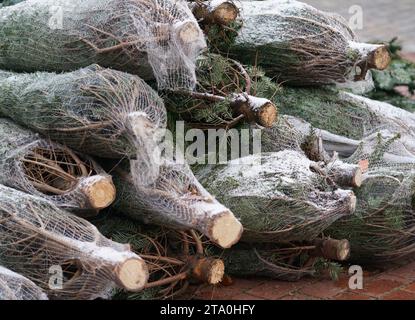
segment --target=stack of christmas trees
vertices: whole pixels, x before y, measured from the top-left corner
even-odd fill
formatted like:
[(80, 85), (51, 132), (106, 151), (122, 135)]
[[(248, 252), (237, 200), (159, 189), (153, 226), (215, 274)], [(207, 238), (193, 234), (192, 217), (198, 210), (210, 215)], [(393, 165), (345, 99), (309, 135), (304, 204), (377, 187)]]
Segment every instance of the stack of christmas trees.
[(0, 268), (0, 299), (170, 298), (185, 293), (191, 283), (219, 284), (229, 276), (262, 275), (291, 281), (329, 269), (333, 274), (349, 259), (363, 263), (377, 263), (409, 257), (414, 252), (415, 226), (414, 211), (415, 115), (405, 110), (358, 95), (373, 90), (372, 69), (378, 84), (391, 59), (387, 45), (361, 43), (340, 16), (318, 10), (301, 2), (280, 0), (234, 2), (225, 0), (200, 1), (144, 0), (31, 0), (23, 1), (3, 1), (0, 11)]

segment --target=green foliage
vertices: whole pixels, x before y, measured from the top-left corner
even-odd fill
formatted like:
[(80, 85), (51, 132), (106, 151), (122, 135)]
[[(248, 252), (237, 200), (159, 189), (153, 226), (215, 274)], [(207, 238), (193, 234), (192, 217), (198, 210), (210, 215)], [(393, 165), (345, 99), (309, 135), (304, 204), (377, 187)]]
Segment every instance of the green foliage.
[(392, 56), (392, 60), (390, 66), (385, 70), (373, 70), (372, 73), (376, 89), (366, 95), (373, 99), (387, 102), (403, 109), (410, 111), (415, 111), (415, 99), (405, 96), (394, 90), (398, 86), (404, 86), (408, 88), (408, 93), (414, 95), (415, 93), (415, 63), (412, 62), (403, 58), (400, 54), (402, 47), (395, 37), (389, 43), (389, 50)]
[(243, 92), (246, 84), (244, 79), (231, 60), (216, 54), (207, 54), (200, 57), (197, 61), (197, 67), (196, 71), (198, 82), (195, 92), (214, 94), (226, 98), (222, 101), (210, 101), (203, 99), (192, 98), (185, 94), (179, 93), (172, 93), (165, 96), (165, 104), (169, 111), (178, 115), (178, 117), (194, 124), (207, 124), (219, 126), (225, 126), (229, 121), (234, 120), (233, 111), (230, 105), (230, 95), (234, 93), (239, 93)]
[(343, 268), (340, 264), (335, 262), (329, 261), (323, 258), (318, 258), (314, 266), (317, 274), (321, 274), (325, 271), (329, 271), (328, 272), (330, 276), (333, 281), (338, 281), (339, 277), (343, 270)]
[(220, 25), (212, 25), (207, 28), (206, 33), (209, 47), (214, 51), (226, 51), (229, 46), (234, 43), (239, 31), (242, 27), (242, 21), (232, 21), (229, 25), (225, 27)]

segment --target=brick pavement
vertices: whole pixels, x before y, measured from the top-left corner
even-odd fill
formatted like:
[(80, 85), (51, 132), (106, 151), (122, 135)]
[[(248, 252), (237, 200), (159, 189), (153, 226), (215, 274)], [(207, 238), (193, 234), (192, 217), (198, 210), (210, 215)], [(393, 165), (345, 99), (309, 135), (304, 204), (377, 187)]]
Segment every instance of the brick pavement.
[(362, 8), (363, 18), (363, 28), (360, 30), (355, 30), (362, 41), (368, 41), (379, 40), (386, 41), (391, 39), (397, 35), (404, 45), (404, 51), (411, 52), (415, 52), (415, 0), (301, 0), (319, 9), (339, 13), (349, 21), (352, 16), (349, 10), (353, 5), (357, 5)]
[(200, 287), (195, 290), (191, 298), (195, 299), (210, 300), (415, 300), (415, 261), (400, 265), (396, 265), (386, 270), (373, 270), (369, 272), (364, 272), (363, 283), (363, 289), (348, 289), (349, 276), (345, 273), (341, 274), (337, 281), (333, 281), (327, 277), (317, 278), (306, 278), (296, 282), (288, 282), (266, 279), (260, 279), (256, 278), (250, 279), (233, 279), (233, 284), (229, 286), (212, 286)]

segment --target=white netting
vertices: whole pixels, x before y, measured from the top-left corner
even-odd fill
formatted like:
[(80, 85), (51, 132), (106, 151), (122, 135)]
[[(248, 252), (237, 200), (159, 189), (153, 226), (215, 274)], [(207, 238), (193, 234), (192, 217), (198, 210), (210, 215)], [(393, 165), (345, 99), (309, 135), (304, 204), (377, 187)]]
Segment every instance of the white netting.
[(93, 65), (73, 72), (60, 74), (46, 73), (23, 74), (4, 72), (0, 72), (0, 114), (51, 138), (76, 150), (99, 157), (120, 158), (127, 157), (136, 159), (141, 165), (141, 172), (147, 174), (149, 180), (153, 179), (158, 173), (157, 161), (151, 158), (157, 142), (155, 139), (157, 130), (166, 126), (166, 112), (162, 99), (146, 83), (137, 76)]
[[(1, 264), (23, 275), (45, 290), (50, 298), (69, 299), (92, 299), (106, 296), (116, 283), (120, 283), (119, 273), (125, 262), (136, 261), (141, 264), (142, 259), (130, 251), (129, 246), (113, 242), (101, 235), (95, 226), (83, 219), (67, 213), (61, 210), (49, 202), (37, 197), (31, 196), (7, 187), (0, 186), (0, 260)], [(144, 265), (142, 270), (136, 269), (136, 273), (143, 277), (140, 281), (144, 285), (146, 278), (146, 273)], [(62, 278), (61, 287), (59, 281), (54, 281), (53, 275), (60, 276), (56, 271), (61, 271)]]
[(254, 242), (295, 241), (302, 240), (312, 240), (332, 223), (344, 215), (348, 215), (354, 212), (355, 199), (353, 192), (336, 188), (328, 183), (322, 174), (312, 169), (318, 165), (306, 157), (302, 152), (287, 149), (279, 152), (257, 154), (230, 161), (225, 165), (208, 166), (198, 169), (196, 176), (200, 179), (201, 183), (240, 219), (244, 227), (243, 241)]
[(48, 298), (44, 292), (30, 280), (10, 270), (0, 266), (0, 300), (48, 300)]
[(71, 210), (94, 210), (82, 186), (90, 185), (96, 181), (107, 181), (111, 185), (111, 179), (97, 163), (87, 156), (80, 156), (66, 147), (41, 138), (36, 134), (15, 124), (9, 120), (0, 117), (0, 183), (7, 186), (18, 189), (30, 194), (39, 196), (53, 202), (59, 207)]
[[(28, 0), (14, 6), (2, 8), (0, 12), (0, 34), (1, 42), (7, 44), (7, 50), (0, 50), (0, 67), (21, 71), (71, 71), (94, 63), (137, 74), (146, 79), (156, 78), (160, 89), (193, 88), (196, 82), (195, 71), (195, 60), (199, 53), (206, 46), (203, 34), (185, 1), (181, 0)], [(13, 29), (12, 33), (7, 31)]]
[[(318, 10), (302, 2), (287, 0), (268, 0), (266, 1), (241, 1), (238, 5), (241, 11), (241, 16), (243, 23), (238, 35), (230, 46), (230, 52), (244, 62), (251, 64), (257, 64), (265, 69), (269, 75), (293, 85), (306, 85), (327, 84), (349, 80), (364, 79), (368, 68), (372, 67), (370, 59), (371, 54), (377, 50), (384, 50), (385, 62), (389, 59), (385, 49), (377, 45), (359, 43), (354, 33), (350, 28), (346, 20), (339, 15)], [(355, 67), (359, 66), (360, 70)]]

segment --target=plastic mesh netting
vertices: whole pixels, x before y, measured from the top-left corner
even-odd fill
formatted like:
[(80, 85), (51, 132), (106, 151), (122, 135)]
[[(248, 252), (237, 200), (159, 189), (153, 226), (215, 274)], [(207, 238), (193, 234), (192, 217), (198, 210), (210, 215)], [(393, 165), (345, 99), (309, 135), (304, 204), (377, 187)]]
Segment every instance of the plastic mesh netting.
[(0, 300), (49, 300), (44, 292), (31, 281), (24, 277), (10, 270), (0, 266)]
[[(0, 186), (0, 260), (3, 265), (23, 275), (45, 290), (50, 298), (71, 299), (93, 299), (99, 297), (105, 297), (116, 284), (120, 284), (120, 271), (125, 264), (131, 261), (141, 263), (143, 270), (136, 269), (137, 274), (144, 272), (142, 287), (146, 281), (144, 264), (140, 258), (129, 250), (129, 246), (116, 243), (102, 236), (94, 226), (85, 220), (62, 211), (48, 201), (6, 187)], [(61, 279), (56, 282), (51, 278), (57, 269), (60, 273)]]
[(20, 71), (70, 71), (96, 63), (105, 67), (109, 67), (137, 74), (145, 79), (156, 78), (160, 89), (193, 88), (196, 82), (194, 61), (201, 50), (206, 46), (203, 34), (185, 1), (179, 0), (79, 0), (72, 1), (63, 0), (28, 0), (13, 6), (0, 8), (0, 38), (3, 45), (0, 51), (0, 67)]
[(97, 163), (87, 156), (80, 156), (66, 147), (41, 138), (36, 134), (15, 124), (8, 119), (0, 118), (0, 153), (1, 157), (0, 164), (0, 183), (7, 186), (18, 189), (30, 194), (39, 196), (53, 202), (59, 207), (70, 210), (94, 210), (86, 193), (86, 187), (100, 181), (104, 181), (111, 185), (111, 179)]

